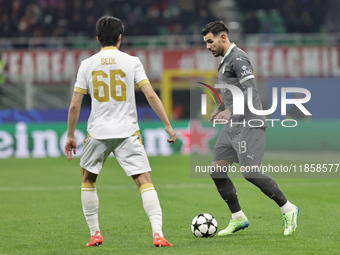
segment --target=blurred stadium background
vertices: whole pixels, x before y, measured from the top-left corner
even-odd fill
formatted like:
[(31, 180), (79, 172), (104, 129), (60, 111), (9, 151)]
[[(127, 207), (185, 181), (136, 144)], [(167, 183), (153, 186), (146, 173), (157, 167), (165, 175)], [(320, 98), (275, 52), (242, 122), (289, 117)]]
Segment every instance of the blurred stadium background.
[[(189, 154), (187, 136), (190, 103), (189, 96), (190, 78), (201, 78), (214, 84), (219, 59), (214, 59), (206, 49), (201, 34), (202, 27), (207, 23), (217, 19), (225, 21), (230, 30), (230, 38), (248, 53), (256, 70), (257, 81), (265, 110), (271, 106), (271, 87), (305, 87), (311, 91), (313, 99), (305, 105), (313, 113), (310, 118), (305, 119), (297, 109), (288, 109), (289, 115), (299, 120), (299, 126), (292, 131), (279, 126), (268, 130), (267, 150), (340, 150), (338, 131), (340, 127), (339, 117), (340, 69), (340, 18), (338, 14), (340, 2), (335, 0), (264, 0), (258, 1), (236, 0), (192, 0), (184, 1), (168, 0), (159, 2), (154, 0), (132, 1), (105, 0), (98, 2), (91, 0), (12, 0), (0, 0), (0, 158), (15, 157), (57, 157), (62, 155), (63, 142), (65, 138), (67, 112), (78, 67), (81, 60), (97, 52), (99, 48), (95, 38), (95, 22), (102, 15), (112, 15), (124, 20), (125, 33), (121, 49), (140, 58), (155, 89), (162, 99), (169, 116), (178, 130), (179, 142), (173, 147), (163, 144), (161, 138), (165, 135), (154, 113), (146, 104), (141, 92), (136, 93), (140, 123), (146, 149), (149, 155), (169, 155), (173, 153)], [(80, 146), (85, 134), (87, 116), (89, 112), (90, 100), (88, 96), (84, 101), (77, 133)], [(279, 109), (270, 117), (282, 119)]]

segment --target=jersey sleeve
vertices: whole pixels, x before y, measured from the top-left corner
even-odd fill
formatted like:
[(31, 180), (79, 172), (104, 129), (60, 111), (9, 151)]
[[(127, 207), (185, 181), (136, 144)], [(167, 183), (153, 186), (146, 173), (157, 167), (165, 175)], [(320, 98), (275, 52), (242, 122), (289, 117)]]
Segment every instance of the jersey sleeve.
[(76, 82), (74, 87), (74, 91), (77, 92), (87, 95), (88, 91), (86, 80), (84, 68), (83, 64), (82, 62), (78, 70)]
[[(232, 68), (234, 72), (238, 79), (239, 84), (241, 85), (241, 89), (243, 92), (245, 105), (249, 104), (248, 103), (248, 89), (250, 86), (253, 90), (253, 93), (257, 93), (255, 78), (254, 74), (253, 73), (253, 68), (248, 57), (245, 55), (239, 54), (241, 55), (236, 56), (233, 62)], [(232, 113), (233, 111), (233, 104), (231, 100), (230, 104), (226, 105), (225, 107), (229, 109)]]
[(248, 58), (244, 56), (236, 56), (233, 62), (234, 62), (233, 66), (233, 70), (238, 78), (239, 79), (239, 83), (241, 84), (250, 79), (255, 78), (253, 73), (253, 69)]
[(137, 59), (137, 63), (135, 67), (134, 74), (134, 81), (136, 85), (140, 88), (144, 85), (148, 83), (150, 83), (148, 78), (145, 73), (144, 68), (142, 64), (139, 59), (138, 57)]

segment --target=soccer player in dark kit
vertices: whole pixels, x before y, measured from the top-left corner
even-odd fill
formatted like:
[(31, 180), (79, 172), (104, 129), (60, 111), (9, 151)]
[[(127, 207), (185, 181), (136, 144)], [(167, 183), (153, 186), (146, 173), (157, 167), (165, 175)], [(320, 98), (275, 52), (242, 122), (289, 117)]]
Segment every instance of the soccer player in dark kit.
[[(261, 164), (264, 153), (266, 138), (265, 133), (268, 126), (264, 116), (256, 115), (250, 111), (247, 102), (248, 92), (247, 88), (252, 88), (252, 103), (255, 109), (262, 110), (262, 106), (257, 89), (253, 72), (253, 68), (246, 53), (229, 41), (229, 33), (228, 29), (222, 21), (215, 21), (208, 24), (203, 28), (202, 33), (207, 49), (211, 51), (214, 57), (222, 57), (218, 70), (218, 78), (220, 84), (226, 84), (235, 86), (243, 92), (245, 105), (244, 114), (240, 115), (233, 114), (233, 97), (230, 91), (222, 88), (221, 90), (223, 97), (221, 105), (212, 113), (209, 121), (214, 123), (214, 120), (228, 120), (219, 135), (213, 151), (212, 165), (217, 170), (218, 166), (225, 169), (230, 166), (235, 162), (240, 164), (243, 177), (256, 186), (267, 196), (275, 201), (280, 208), (283, 215), (285, 228), (284, 235), (291, 235), (295, 230), (297, 226), (297, 218), (299, 214), (299, 208), (288, 201), (273, 179), (259, 170), (259, 164)], [(218, 236), (226, 236), (234, 233), (249, 226), (249, 222), (238, 201), (236, 190), (233, 183), (226, 173), (213, 172), (211, 176), (223, 200), (227, 203), (232, 215), (229, 225), (224, 229), (218, 232)], [(251, 120), (252, 126), (249, 125), (249, 120)]]

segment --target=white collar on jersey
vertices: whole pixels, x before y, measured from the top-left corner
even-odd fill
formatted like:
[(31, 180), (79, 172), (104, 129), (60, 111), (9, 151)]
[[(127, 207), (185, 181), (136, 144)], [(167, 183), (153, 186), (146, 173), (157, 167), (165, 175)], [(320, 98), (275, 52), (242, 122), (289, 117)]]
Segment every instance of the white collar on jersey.
[(227, 56), (228, 56), (232, 49), (236, 46), (235, 43), (232, 43), (231, 45), (224, 56), (223, 57), (221, 61), (222, 64), (224, 60)]
[(108, 46), (101, 48), (100, 52), (101, 51), (106, 50), (113, 50), (111, 49), (115, 50), (118, 50), (116, 47), (112, 46)]

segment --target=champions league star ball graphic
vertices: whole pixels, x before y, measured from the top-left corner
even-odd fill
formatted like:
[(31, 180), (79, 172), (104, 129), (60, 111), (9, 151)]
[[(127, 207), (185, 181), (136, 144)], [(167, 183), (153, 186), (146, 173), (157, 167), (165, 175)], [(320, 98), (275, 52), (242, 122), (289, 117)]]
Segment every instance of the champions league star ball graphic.
[(217, 231), (218, 224), (215, 218), (211, 215), (207, 213), (204, 213), (196, 215), (192, 221), (191, 226), (192, 233), (197, 237), (210, 237), (214, 236)]

